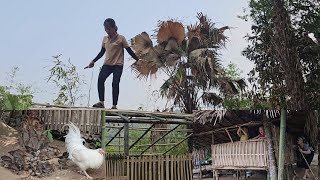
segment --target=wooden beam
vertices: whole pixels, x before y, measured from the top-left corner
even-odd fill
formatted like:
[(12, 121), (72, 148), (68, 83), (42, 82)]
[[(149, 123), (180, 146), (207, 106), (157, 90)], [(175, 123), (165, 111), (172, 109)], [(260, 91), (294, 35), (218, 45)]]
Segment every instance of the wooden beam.
[(138, 139), (129, 147), (129, 151), (137, 142), (138, 144), (138, 140), (139, 141), (153, 128), (155, 124), (152, 124)]
[(177, 143), (176, 144), (176, 145), (172, 147), (164, 153), (162, 154), (164, 155), (169, 152), (176, 147), (186, 140), (194, 134), (192, 133), (190, 134), (185, 138), (184, 139)]
[(263, 122), (259, 122), (251, 121), (243, 124), (239, 124), (228, 127), (219, 128), (214, 130), (201, 133), (195, 134), (193, 135), (196, 136), (205, 135), (214, 133), (218, 132), (222, 132), (226, 130), (224, 129), (231, 129), (238, 128), (240, 126), (252, 126), (261, 125), (262, 123)]
[[(167, 120), (167, 121), (151, 120), (144, 120), (130, 119), (130, 123), (134, 123), (151, 124), (173, 124), (190, 125), (194, 123), (187, 121), (182, 122), (184, 121)], [(110, 123), (108, 122), (119, 123), (128, 123), (128, 121), (121, 119), (106, 119), (107, 122)]]
[(171, 130), (166, 133), (161, 137), (154, 142), (143, 151), (142, 151), (140, 155), (141, 155), (149, 149), (155, 144), (166, 136), (171, 132), (178, 128), (180, 125), (181, 124), (178, 125)]
[[(173, 146), (177, 144), (178, 143), (168, 143), (164, 144), (155, 144), (152, 146)], [(134, 146), (138, 147), (150, 146), (152, 144), (142, 144), (138, 145), (136, 145)], [(184, 137), (183, 139), (185, 139)]]
[(231, 138), (230, 134), (226, 128), (225, 130), (228, 135), (228, 136), (232, 143), (233, 143), (233, 139)]

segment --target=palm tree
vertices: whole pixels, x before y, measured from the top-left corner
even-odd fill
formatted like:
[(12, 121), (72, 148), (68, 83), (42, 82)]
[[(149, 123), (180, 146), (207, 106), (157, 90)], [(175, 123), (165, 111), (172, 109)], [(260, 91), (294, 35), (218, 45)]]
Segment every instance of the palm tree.
[(143, 32), (135, 37), (131, 40), (132, 48), (136, 51), (138, 56), (144, 60), (136, 62), (132, 65), (132, 69), (136, 72), (138, 77), (143, 78), (147, 78), (155, 74), (159, 70), (163, 70), (169, 77), (163, 84), (160, 89), (161, 95), (173, 101), (175, 105), (179, 106), (184, 113), (191, 113), (195, 110), (200, 108), (200, 105), (212, 106), (219, 106), (223, 101), (223, 97), (237, 93), (245, 87), (245, 83), (243, 79), (235, 80), (227, 77), (223, 67), (221, 66), (218, 51), (222, 48), (224, 48), (228, 38), (224, 35), (224, 31), (230, 29), (229, 25), (220, 28), (216, 28), (214, 23), (204, 15), (198, 12), (197, 17), (200, 22), (193, 25), (187, 26), (187, 31), (185, 34), (185, 27), (182, 23), (175, 20), (171, 20), (159, 22), (158, 27), (155, 31), (157, 42), (155, 46), (147, 33)]

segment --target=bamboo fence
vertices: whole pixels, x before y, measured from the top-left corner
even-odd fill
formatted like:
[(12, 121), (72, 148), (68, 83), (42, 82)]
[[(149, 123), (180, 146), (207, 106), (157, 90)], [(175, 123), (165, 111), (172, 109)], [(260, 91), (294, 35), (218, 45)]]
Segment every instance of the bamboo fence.
[(106, 158), (106, 179), (115, 180), (192, 180), (192, 156), (190, 155), (178, 156), (172, 155), (162, 156), (164, 155), (140, 156), (139, 157), (127, 156), (127, 157), (115, 155), (108, 155)]

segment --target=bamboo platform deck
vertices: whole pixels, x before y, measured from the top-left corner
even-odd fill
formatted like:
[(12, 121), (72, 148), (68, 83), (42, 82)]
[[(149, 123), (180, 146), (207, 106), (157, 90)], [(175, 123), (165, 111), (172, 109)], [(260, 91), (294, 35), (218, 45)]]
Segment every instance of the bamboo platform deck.
[(152, 112), (133, 110), (109, 109), (98, 108), (84, 107), (77, 107), (61, 106), (33, 103), (33, 106), (28, 110), (34, 110), (39, 111), (39, 116), (45, 123), (48, 129), (57, 130), (61, 130), (66, 123), (67, 125), (68, 121), (74, 122), (78, 126), (82, 132), (85, 132), (91, 134), (101, 134), (101, 112), (104, 111), (106, 115), (106, 123), (133, 123), (156, 124), (192, 124), (193, 115), (189, 114), (166, 112)]

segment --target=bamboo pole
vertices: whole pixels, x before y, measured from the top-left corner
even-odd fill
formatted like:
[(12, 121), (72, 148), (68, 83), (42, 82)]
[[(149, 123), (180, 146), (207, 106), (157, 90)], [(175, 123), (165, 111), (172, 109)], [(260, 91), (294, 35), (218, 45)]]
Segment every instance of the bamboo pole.
[(286, 110), (282, 108), (281, 111), (280, 131), (279, 146), (279, 150), (278, 173), (278, 180), (283, 179), (284, 171), (285, 158), (284, 154), (285, 150), (285, 142), (286, 124)]
[[(102, 122), (101, 120), (102, 132), (101, 142), (101, 146), (105, 152), (106, 150), (106, 139), (107, 135), (106, 137), (107, 133), (106, 129), (105, 125), (106, 127), (105, 115), (106, 115), (105, 111), (101, 111), (101, 118)], [(104, 174), (105, 172), (104, 177), (108, 176), (107, 175), (106, 168), (106, 162), (104, 162)]]
[[(155, 120), (150, 120), (134, 119), (130, 119), (130, 123), (136, 123), (153, 124), (176, 124), (189, 125), (193, 124), (192, 122), (188, 121), (181, 121), (169, 120), (165, 121)], [(106, 120), (109, 124), (110, 122), (115, 123), (128, 123), (128, 121), (121, 119), (108, 119)]]
[(138, 138), (129, 148), (129, 150), (137, 143), (154, 127), (154, 124), (153, 124)]
[[(172, 147), (164, 153), (162, 154), (164, 155), (179, 145), (186, 140), (191, 136), (194, 134), (192, 133), (190, 134), (185, 138), (179, 142), (177, 143)], [(156, 144), (155, 143), (155, 145), (156, 145)]]
[(129, 155), (129, 125), (130, 124), (126, 123), (124, 125), (124, 155), (127, 156)]
[(144, 153), (155, 144), (166, 136), (173, 131), (179, 127), (181, 125), (178, 125), (175, 127), (170, 131), (169, 131), (166, 133), (161, 137), (154, 142), (143, 151), (142, 151), (140, 155), (142, 155)]
[(114, 136), (104, 145), (107, 146), (117, 137), (115, 136), (118, 136), (122, 130), (123, 128), (124, 130), (124, 126), (122, 126)]
[(228, 130), (226, 128), (225, 130), (228, 136), (232, 143), (233, 143), (233, 140)]
[(211, 135), (213, 133), (224, 131), (227, 129), (231, 129), (238, 128), (240, 126), (252, 126), (261, 125), (262, 123), (263, 122), (258, 122), (250, 121), (250, 122), (239, 124), (228, 127), (221, 128), (210, 131), (205, 132), (196, 134), (194, 134), (194, 136), (207, 135)]
[(272, 139), (271, 126), (270, 122), (267, 122), (266, 116), (267, 115), (263, 114), (263, 124), (264, 126), (266, 139), (267, 143), (268, 160), (268, 167), (269, 169), (268, 174), (271, 180), (275, 180), (277, 179), (277, 175), (276, 162), (274, 150), (274, 145)]

